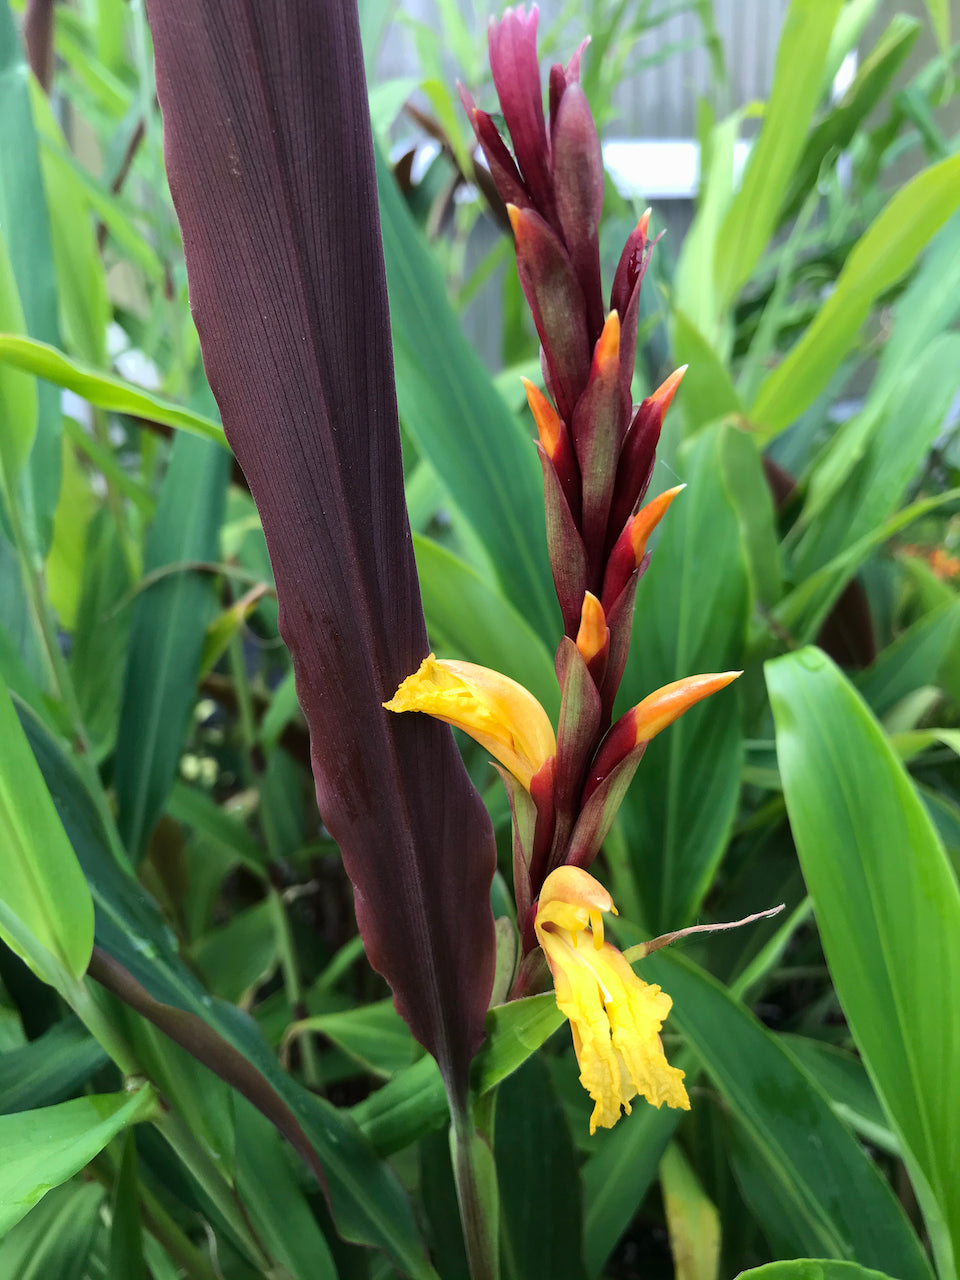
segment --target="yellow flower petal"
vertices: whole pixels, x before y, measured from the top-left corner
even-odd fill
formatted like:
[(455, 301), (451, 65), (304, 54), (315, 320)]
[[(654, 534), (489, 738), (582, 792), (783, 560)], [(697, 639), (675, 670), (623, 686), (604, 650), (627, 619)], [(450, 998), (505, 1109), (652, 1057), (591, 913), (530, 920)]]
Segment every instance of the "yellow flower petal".
[[(599, 1127), (612, 1127), (621, 1116), (621, 1108), (630, 1115), (632, 1098), (640, 1095), (659, 1108), (662, 1104), (686, 1110), (691, 1107), (683, 1083), (684, 1073), (667, 1062), (658, 1033), (673, 1004), (669, 996), (638, 978), (620, 952), (584, 926), (604, 910), (613, 909), (607, 891), (580, 868), (561, 867), (547, 878), (536, 917), (536, 933), (552, 971), (558, 1007), (569, 1018), (583, 1085), (595, 1103), (590, 1123), (591, 1134)], [(581, 931), (592, 945), (577, 945)]]
[(391, 700), (383, 704), (386, 709), (396, 712), (419, 711), (462, 729), (483, 746), (528, 789), (532, 778), (546, 761), (556, 753), (556, 741), (552, 724), (540, 703), (523, 686), (499, 673), (472, 663), (437, 659), (430, 653), (417, 671), (404, 680)]

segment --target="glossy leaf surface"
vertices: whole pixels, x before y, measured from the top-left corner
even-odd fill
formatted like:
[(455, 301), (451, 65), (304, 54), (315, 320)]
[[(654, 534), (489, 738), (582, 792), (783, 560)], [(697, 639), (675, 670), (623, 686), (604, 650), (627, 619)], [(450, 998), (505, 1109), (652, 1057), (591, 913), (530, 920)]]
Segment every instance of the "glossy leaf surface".
[(767, 676), (777, 728), (777, 750), (788, 813), (834, 983), (854, 1037), (903, 1150), (941, 1268), (947, 1275), (960, 1249), (960, 1187), (956, 1175), (956, 1154), (960, 1147), (960, 1114), (954, 1102), (959, 1089), (960, 1027), (956, 1015), (956, 996), (960, 986), (960, 890), (932, 823), (878, 724), (837, 668), (819, 650), (807, 649), (767, 664)]
[(3, 874), (0, 878), (0, 937), (44, 980), (62, 991), (84, 974), (93, 944), (93, 904), (81, 869), (33, 756), (6, 687), (0, 683), (0, 846), (3, 852)]
[(38, 1110), (0, 1116), (0, 1136), (4, 1157), (0, 1172), (0, 1236), (21, 1219), (50, 1188), (64, 1181), (86, 1165), (126, 1126), (151, 1117), (157, 1106), (155, 1094), (149, 1086), (142, 1085), (134, 1092), (87, 1096)]

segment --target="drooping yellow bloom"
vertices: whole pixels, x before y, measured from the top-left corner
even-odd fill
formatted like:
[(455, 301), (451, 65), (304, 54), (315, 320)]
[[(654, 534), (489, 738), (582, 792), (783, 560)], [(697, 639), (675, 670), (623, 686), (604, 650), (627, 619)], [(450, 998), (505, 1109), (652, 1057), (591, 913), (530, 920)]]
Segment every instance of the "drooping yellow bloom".
[(641, 1095), (658, 1108), (663, 1104), (688, 1111), (690, 1104), (683, 1082), (684, 1073), (668, 1064), (658, 1034), (673, 1002), (657, 985), (648, 985), (638, 978), (622, 954), (603, 939), (602, 912), (616, 911), (609, 893), (590, 875), (578, 867), (562, 866), (549, 874), (542, 888), (535, 922), (536, 934), (552, 971), (558, 1007), (570, 1021), (575, 1051), (581, 1071), (580, 1080), (596, 1105), (590, 1120), (591, 1135), (598, 1126), (610, 1128), (620, 1119), (622, 1107), (630, 1115), (632, 1098)]
[(386, 709), (396, 712), (420, 711), (462, 729), (483, 746), (528, 789), (532, 778), (549, 758), (556, 754), (556, 738), (549, 717), (537, 699), (518, 683), (499, 673), (472, 663), (450, 660), (438, 660), (430, 653), (417, 671), (404, 680), (391, 700), (383, 704)]

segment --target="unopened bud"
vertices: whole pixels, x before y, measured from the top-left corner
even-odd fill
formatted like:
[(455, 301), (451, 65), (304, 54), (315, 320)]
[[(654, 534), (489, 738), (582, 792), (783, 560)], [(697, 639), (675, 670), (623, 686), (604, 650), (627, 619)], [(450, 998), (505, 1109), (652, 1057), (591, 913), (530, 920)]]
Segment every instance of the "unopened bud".
[(541, 444), (550, 459), (554, 460), (559, 442), (561, 426), (559, 417), (551, 403), (539, 388), (527, 378), (521, 378), (527, 397), (527, 401), (536, 424)]
[(594, 373), (602, 375), (607, 373), (613, 363), (619, 361), (620, 347), (620, 322), (618, 313), (614, 308), (607, 316), (603, 329), (594, 349)]
[(728, 685), (740, 676), (740, 670), (691, 676), (671, 683), (657, 690), (621, 717), (606, 735), (591, 767), (583, 799), (584, 804), (598, 785), (639, 747), (644, 745), (698, 702)]
[(576, 646), (587, 665), (602, 651), (608, 640), (608, 633), (604, 612), (599, 600), (588, 590), (584, 595), (580, 624), (576, 640)]
[(676, 496), (685, 489), (685, 485), (681, 484), (659, 495), (644, 506), (631, 521), (629, 527), (629, 536), (635, 566), (639, 565), (645, 553), (647, 544), (650, 536), (663, 517)]
[(667, 377), (661, 385), (655, 390), (650, 399), (660, 406), (661, 414), (665, 416), (670, 406), (678, 388), (689, 366), (685, 364), (681, 366)]

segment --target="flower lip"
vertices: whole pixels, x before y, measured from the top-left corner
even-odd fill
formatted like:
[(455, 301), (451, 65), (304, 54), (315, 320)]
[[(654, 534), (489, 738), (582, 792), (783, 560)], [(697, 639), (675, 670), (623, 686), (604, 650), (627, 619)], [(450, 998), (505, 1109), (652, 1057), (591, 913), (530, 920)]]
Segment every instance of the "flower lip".
[[(638, 1094), (654, 1105), (690, 1109), (681, 1071), (668, 1064), (658, 1033), (672, 1005), (669, 996), (638, 978), (621, 952), (602, 939), (602, 912), (615, 910), (609, 894), (591, 875), (577, 867), (562, 866), (546, 877), (534, 920), (537, 937), (553, 975), (558, 1007), (570, 1020), (574, 1047), (581, 1070), (580, 1080), (595, 1103), (590, 1122), (591, 1134), (599, 1127), (612, 1127)], [(584, 932), (594, 946), (578, 946), (579, 934)]]
[(453, 660), (438, 660), (431, 652), (414, 673), (402, 682), (393, 698), (382, 704), (386, 709), (395, 712), (419, 711), (461, 729), (483, 746), (529, 790), (532, 778), (556, 752), (556, 739), (552, 724), (539, 701), (520, 684), (495, 671), (472, 663)]

